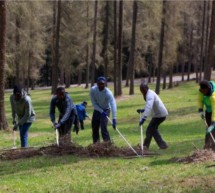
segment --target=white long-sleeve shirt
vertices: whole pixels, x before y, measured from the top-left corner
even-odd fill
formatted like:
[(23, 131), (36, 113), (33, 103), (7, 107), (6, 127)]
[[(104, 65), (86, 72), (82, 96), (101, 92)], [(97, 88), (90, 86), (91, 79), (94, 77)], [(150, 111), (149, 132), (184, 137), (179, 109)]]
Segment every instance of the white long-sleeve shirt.
[(168, 112), (166, 108), (158, 95), (153, 91), (149, 89), (148, 90), (146, 94), (146, 102), (144, 110), (145, 108), (145, 110), (143, 114), (143, 118), (147, 119), (146, 118), (151, 114), (149, 113), (152, 113), (152, 117), (155, 118), (166, 117), (168, 114)]
[(116, 102), (114, 97), (111, 91), (111, 90), (106, 87), (101, 92), (98, 88), (97, 85), (95, 86), (93, 86), (90, 91), (91, 102), (92, 102), (94, 109), (102, 113), (105, 110), (111, 108), (112, 114), (112, 118), (115, 119), (116, 119), (116, 115), (117, 111)]

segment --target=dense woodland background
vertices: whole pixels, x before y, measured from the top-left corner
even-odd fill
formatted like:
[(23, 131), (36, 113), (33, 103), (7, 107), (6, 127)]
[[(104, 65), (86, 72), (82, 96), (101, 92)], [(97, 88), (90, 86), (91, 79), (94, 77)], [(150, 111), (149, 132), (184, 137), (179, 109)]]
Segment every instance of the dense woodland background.
[[(156, 81), (156, 91), (159, 95), (161, 79), (163, 79), (163, 88), (173, 88), (174, 84), (172, 78), (174, 74), (181, 75), (181, 80), (190, 80), (190, 73), (196, 73), (196, 82), (205, 79), (211, 80), (211, 71), (214, 66), (215, 16), (215, 1), (168, 1), (164, 0), (156, 1), (145, 0), (139, 1), (104, 1), (94, 1), (90, 0), (80, 1), (67, 1), (56, 0), (52, 1), (0, 1), (0, 109), (4, 108), (4, 88), (12, 88), (14, 84), (21, 84), (27, 89), (33, 89), (37, 86), (51, 86), (53, 92), (59, 84), (68, 87), (72, 84), (85, 84), (85, 88), (94, 85), (97, 76), (103, 75), (114, 82), (114, 96), (123, 95), (121, 86), (129, 86), (129, 94), (134, 94), (134, 78), (145, 78), (148, 82)], [(1, 109), (0, 121), (0, 128), (4, 128), (4, 112)], [(165, 79), (169, 77), (168, 85)], [(125, 80), (125, 85), (122, 85), (122, 80)]]

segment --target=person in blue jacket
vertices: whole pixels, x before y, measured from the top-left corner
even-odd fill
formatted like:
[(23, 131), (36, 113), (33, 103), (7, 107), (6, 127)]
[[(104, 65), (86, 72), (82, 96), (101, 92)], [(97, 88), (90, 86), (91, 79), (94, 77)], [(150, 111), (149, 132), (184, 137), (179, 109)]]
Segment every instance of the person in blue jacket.
[(84, 127), (84, 120), (87, 118), (89, 118), (89, 116), (86, 111), (87, 103), (88, 102), (84, 101), (80, 104), (76, 105), (76, 109), (79, 121), (80, 122), (81, 130), (82, 130), (86, 129)]

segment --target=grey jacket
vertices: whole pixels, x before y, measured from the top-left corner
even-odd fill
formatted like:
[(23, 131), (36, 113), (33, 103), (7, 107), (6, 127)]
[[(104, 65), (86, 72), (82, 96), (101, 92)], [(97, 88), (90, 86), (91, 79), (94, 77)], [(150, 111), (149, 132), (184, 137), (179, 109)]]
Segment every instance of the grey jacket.
[(144, 110), (143, 117), (146, 119), (150, 114), (151, 113), (152, 113), (152, 117), (154, 118), (158, 118), (165, 117), (168, 115), (168, 112), (166, 108), (158, 95), (153, 91), (149, 89), (147, 92), (146, 97), (145, 111)]
[(30, 123), (34, 121), (35, 119), (35, 112), (33, 108), (30, 96), (27, 95), (25, 91), (22, 91), (22, 96), (20, 100), (18, 101), (16, 101), (14, 96), (13, 93), (10, 97), (10, 101), (12, 110), (12, 117), (13, 121), (17, 121), (16, 118), (17, 116), (18, 120), (18, 125), (23, 125), (25, 123)]

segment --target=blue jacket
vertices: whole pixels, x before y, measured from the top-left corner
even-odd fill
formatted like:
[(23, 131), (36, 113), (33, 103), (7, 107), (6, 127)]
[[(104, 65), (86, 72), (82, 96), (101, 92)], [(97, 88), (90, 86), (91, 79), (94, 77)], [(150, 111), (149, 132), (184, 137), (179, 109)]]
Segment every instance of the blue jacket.
[(83, 104), (79, 104), (75, 106), (77, 107), (76, 108), (79, 119), (81, 121), (86, 120), (84, 119), (89, 116), (88, 115), (86, 112), (86, 109), (84, 105)]

